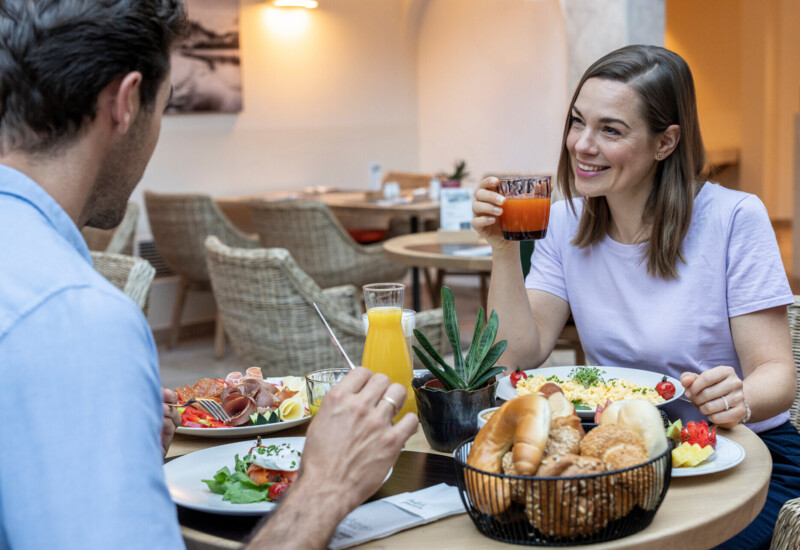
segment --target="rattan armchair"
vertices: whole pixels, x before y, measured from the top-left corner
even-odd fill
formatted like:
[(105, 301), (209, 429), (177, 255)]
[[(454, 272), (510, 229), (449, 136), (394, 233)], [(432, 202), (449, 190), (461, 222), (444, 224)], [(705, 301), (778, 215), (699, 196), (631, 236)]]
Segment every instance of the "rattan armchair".
[[(364, 325), (362, 320), (361, 290), (350, 284), (323, 289), (297, 265), (289, 251), (282, 248), (243, 249), (226, 246), (213, 236), (205, 241), (211, 282), (231, 344), (238, 358), (246, 366), (260, 366), (266, 375), (304, 374), (312, 370), (343, 366), (343, 361), (331, 341), (311, 303), (317, 304), (351, 359), (360, 364), (365, 338)], [(442, 309), (417, 313), (416, 327), (427, 336), (440, 352), (445, 341)]]
[(381, 244), (361, 245), (350, 236), (328, 207), (322, 202), (306, 200), (274, 201), (255, 200), (250, 203), (254, 225), (265, 248), (285, 248), (290, 251), (298, 266), (321, 286), (325, 288), (345, 284), (352, 284), (360, 288), (364, 284), (377, 282), (398, 281), (404, 278), (408, 270), (406, 266), (394, 263), (387, 258)]
[(117, 227), (113, 229), (106, 230), (89, 227), (84, 227), (81, 232), (90, 250), (121, 254), (131, 256), (133, 253), (133, 246), (140, 210), (139, 204), (133, 202), (128, 202), (125, 214), (123, 219)]
[[(786, 502), (782, 507), (777, 519), (770, 548), (772, 550), (787, 550), (800, 548), (800, 498), (796, 498)], [(798, 377), (798, 384), (796, 397), (790, 409), (790, 420), (794, 427), (800, 431), (800, 296), (795, 296), (794, 304), (788, 306), (787, 310), (789, 319), (791, 338), (795, 367)]]
[[(214, 235), (224, 242), (237, 247), (258, 247), (258, 239), (242, 233), (226, 218), (210, 196), (201, 194), (160, 194), (145, 190), (145, 200), (147, 213), (156, 248), (170, 269), (180, 277), (179, 286), (174, 307), (168, 345), (171, 349), (178, 343), (182, 315), (187, 293), (191, 291), (210, 291), (211, 287), (206, 260), (204, 242), (209, 235)], [(215, 355), (218, 359), (224, 354), (225, 342), (225, 331), (218, 312), (215, 330)]]
[(126, 294), (140, 307), (146, 316), (148, 312), (150, 294), (156, 270), (146, 259), (114, 253), (91, 251), (94, 268)]

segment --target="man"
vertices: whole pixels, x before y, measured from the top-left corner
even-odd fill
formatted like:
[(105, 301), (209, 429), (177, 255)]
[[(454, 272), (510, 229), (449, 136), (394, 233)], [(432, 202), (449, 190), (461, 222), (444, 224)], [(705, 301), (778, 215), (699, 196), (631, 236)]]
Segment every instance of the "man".
[[(155, 346), (146, 321), (136, 305), (92, 269), (91, 258), (78, 229), (85, 225), (109, 229), (121, 220), (129, 195), (140, 179), (158, 140), (161, 116), (169, 97), (169, 51), (184, 25), (182, 0), (3, 0), (0, 9), (0, 369), (0, 549), (81, 548), (180, 548), (183, 544), (162, 471), (162, 443), (168, 446), (172, 422), (162, 414), (162, 398)], [(322, 548), (344, 515), (375, 491), (418, 422), (412, 414), (393, 426), (390, 420), (406, 395), (402, 387), (359, 367), (327, 396), (319, 413), (309, 428), (301, 474), (269, 522), (254, 535), (253, 547)], [(297, 529), (300, 515), (307, 529)]]

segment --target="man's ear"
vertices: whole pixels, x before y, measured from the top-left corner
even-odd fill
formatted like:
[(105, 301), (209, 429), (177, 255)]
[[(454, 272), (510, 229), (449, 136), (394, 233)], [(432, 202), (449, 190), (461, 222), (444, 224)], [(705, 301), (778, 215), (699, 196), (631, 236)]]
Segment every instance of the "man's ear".
[(669, 156), (677, 146), (680, 140), (681, 134), (681, 129), (679, 125), (674, 124), (669, 126), (668, 126), (661, 136), (658, 141), (658, 146), (656, 151), (658, 156), (656, 158), (660, 160)]
[(140, 106), (140, 87), (142, 80), (141, 72), (133, 71), (123, 76), (115, 90), (112, 105), (112, 109), (111, 113), (112, 119), (115, 124), (115, 130), (123, 134), (127, 132), (138, 113)]

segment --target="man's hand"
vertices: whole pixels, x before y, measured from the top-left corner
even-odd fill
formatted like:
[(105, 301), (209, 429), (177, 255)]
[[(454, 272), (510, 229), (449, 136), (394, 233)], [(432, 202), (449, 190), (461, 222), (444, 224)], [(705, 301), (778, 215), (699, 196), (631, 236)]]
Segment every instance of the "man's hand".
[(165, 403), (177, 403), (177, 395), (172, 389), (162, 388), (163, 404), (162, 403), (163, 415), (161, 438), (163, 455), (166, 456), (172, 439), (175, 433), (176, 428), (180, 423), (180, 416), (176, 407), (169, 406)]
[[(280, 540), (284, 546), (300, 549), (324, 547), (338, 524), (346, 514), (369, 498), (380, 486), (389, 470), (394, 464), (405, 442), (417, 430), (418, 420), (415, 414), (407, 414), (393, 426), (391, 420), (397, 413), (394, 403), (401, 407), (407, 396), (406, 388), (398, 384), (391, 384), (387, 377), (360, 367), (349, 374), (325, 396), (319, 412), (309, 426), (298, 479), (287, 492), (266, 526), (257, 533), (250, 547), (260, 547), (270, 541)], [(314, 529), (296, 529), (301, 522), (307, 525), (314, 525)]]

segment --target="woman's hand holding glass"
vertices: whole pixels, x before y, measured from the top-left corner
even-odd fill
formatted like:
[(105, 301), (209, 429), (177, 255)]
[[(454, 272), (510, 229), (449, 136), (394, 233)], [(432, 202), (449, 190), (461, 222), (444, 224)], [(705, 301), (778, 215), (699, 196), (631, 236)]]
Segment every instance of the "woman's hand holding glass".
[(499, 218), (503, 213), (502, 206), (506, 198), (496, 191), (500, 180), (494, 177), (488, 177), (481, 181), (474, 195), (475, 199), (472, 206), (474, 216), (471, 222), (472, 227), (495, 249), (500, 249), (514, 246), (513, 242), (504, 239)]

